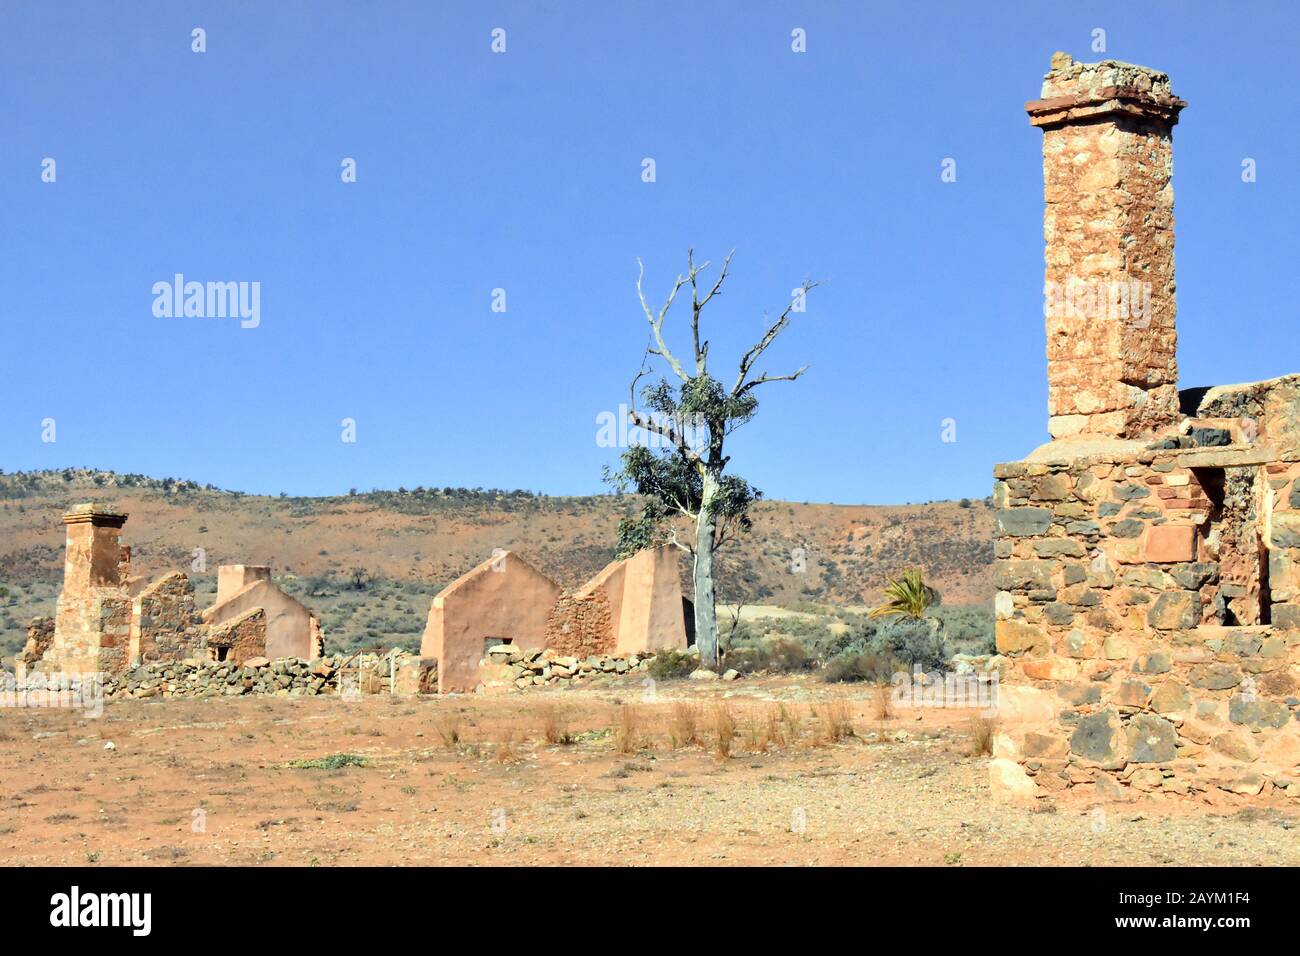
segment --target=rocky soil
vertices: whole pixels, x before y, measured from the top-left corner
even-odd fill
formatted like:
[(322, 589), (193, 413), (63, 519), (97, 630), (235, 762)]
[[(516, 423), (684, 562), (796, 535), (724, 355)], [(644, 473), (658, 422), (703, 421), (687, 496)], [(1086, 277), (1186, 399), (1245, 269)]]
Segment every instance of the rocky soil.
[[(0, 710), (0, 864), (340, 864), (1023, 865), (1300, 865), (1299, 813), (1283, 805), (1263, 805), (1220, 791), (1193, 798), (1144, 795), (1120, 804), (1053, 794), (1027, 807), (1001, 806), (989, 800), (987, 757), (971, 754), (972, 712), (933, 710), (878, 718), (876, 691), (864, 687), (836, 688), (796, 678), (658, 684), (652, 693), (605, 676), (574, 685), (512, 694), (428, 698), (320, 696), (108, 701), (99, 720), (68, 710)], [(727, 755), (720, 753), (717, 728), (729, 718), (736, 726)], [(692, 714), (699, 743), (688, 741), (682, 715)]]

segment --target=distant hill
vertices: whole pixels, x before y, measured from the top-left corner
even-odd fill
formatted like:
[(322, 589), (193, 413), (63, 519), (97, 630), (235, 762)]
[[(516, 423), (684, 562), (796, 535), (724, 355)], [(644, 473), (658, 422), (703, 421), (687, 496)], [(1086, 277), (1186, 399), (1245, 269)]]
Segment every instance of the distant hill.
[[(220, 563), (270, 563), (278, 575), (302, 581), (301, 593), (327, 598), (351, 591), (364, 595), (368, 582), (390, 582), (411, 596), (400, 625), (408, 635), (422, 629), (428, 596), (500, 548), (515, 550), (567, 587), (583, 582), (612, 558), (618, 519), (639, 509), (638, 498), (617, 496), (549, 497), (522, 491), (441, 488), (370, 492), (322, 498), (253, 496), (180, 480), (71, 469), (0, 475), (0, 584), (11, 596), (0, 595), (0, 632), (24, 625), (27, 610), (51, 602), (62, 575), (63, 511), (80, 500), (106, 502), (130, 514), (123, 538), (133, 548), (133, 573), (153, 576), (175, 568), (189, 572), (195, 548), (204, 549), (209, 577)], [(991, 600), (992, 512), (988, 499), (895, 506), (836, 505), (765, 501), (754, 507), (754, 531), (728, 547), (720, 583), (720, 599), (788, 605), (803, 603), (861, 604), (877, 601), (886, 574), (919, 564), (948, 604)], [(796, 573), (798, 547), (805, 550), (804, 573)], [(211, 585), (192, 573), (201, 590)]]

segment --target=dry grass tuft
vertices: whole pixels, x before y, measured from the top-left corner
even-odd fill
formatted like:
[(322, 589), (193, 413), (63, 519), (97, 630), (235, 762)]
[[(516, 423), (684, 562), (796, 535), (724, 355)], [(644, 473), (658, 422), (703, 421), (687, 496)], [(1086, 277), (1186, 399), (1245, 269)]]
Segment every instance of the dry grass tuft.
[(711, 714), (711, 728), (715, 755), (721, 760), (725, 760), (731, 757), (737, 727), (736, 718), (729, 705), (721, 703), (714, 705)]
[(993, 751), (993, 744), (997, 731), (997, 724), (995, 720), (982, 716), (971, 717), (968, 727), (968, 733), (970, 738), (971, 754), (975, 756), (984, 755), (991, 755)]
[(771, 705), (761, 713), (747, 721), (745, 727), (746, 749), (753, 753), (766, 753), (774, 747), (785, 747), (788, 741), (782, 718), (782, 709)]
[(570, 729), (570, 719), (568, 709), (559, 704), (553, 703), (547, 703), (540, 708), (543, 738), (548, 745), (571, 745), (574, 741)]
[(818, 742), (824, 744), (832, 744), (854, 736), (855, 731), (848, 705), (843, 699), (829, 701), (814, 708), (818, 719)]
[(891, 698), (892, 686), (880, 686), (876, 690), (872, 715), (876, 721), (887, 721), (894, 717)]
[(630, 705), (620, 705), (617, 712), (614, 729), (614, 738), (617, 751), (623, 754), (630, 754), (640, 749), (642, 741), (641, 724), (642, 717), (638, 708)]
[(779, 719), (784, 732), (783, 737), (790, 742), (797, 741), (802, 731), (802, 719), (782, 702), (779, 706)]
[(697, 705), (679, 701), (673, 704), (669, 722), (669, 733), (671, 745), (675, 749), (682, 746), (691, 746), (701, 743), (699, 732), (700, 710)]
[(520, 758), (515, 748), (515, 730), (509, 726), (505, 731), (501, 739), (496, 746), (496, 758), (499, 763), (513, 763), (518, 762)]
[(446, 713), (438, 716), (435, 720), (435, 729), (444, 746), (450, 748), (454, 747), (462, 740), (460, 720), (459, 716), (453, 713)]

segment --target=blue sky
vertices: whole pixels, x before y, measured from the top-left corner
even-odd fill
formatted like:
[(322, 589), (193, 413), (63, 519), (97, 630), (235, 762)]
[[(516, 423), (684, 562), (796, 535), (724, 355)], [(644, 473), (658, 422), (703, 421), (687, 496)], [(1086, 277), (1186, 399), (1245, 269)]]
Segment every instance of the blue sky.
[[(1040, 135), (1023, 114), (1057, 48), (1085, 60), (1117, 58), (1166, 70), (1188, 106), (1174, 135), (1181, 385), (1262, 379), (1300, 369), (1295, 353), (1296, 89), (1293, 44), (1300, 18), (1293, 3), (894, 3), (72, 3), (0, 2), (0, 323), (0, 466), (7, 470), (84, 465), (195, 480), (253, 492), (330, 495), (352, 487), (493, 486), (566, 494), (596, 493), (617, 452), (596, 445), (596, 415), (624, 403), (647, 333), (633, 290), (640, 255), (652, 298), (665, 294), (691, 246), (715, 262), (735, 246), (732, 279), (710, 314), (711, 359), (729, 379), (736, 359), (803, 278), (823, 281), (764, 366), (777, 373), (812, 365), (799, 383), (764, 385), (760, 415), (733, 438), (732, 465), (773, 498), (875, 504), (988, 494), (993, 462), (1018, 458), (1046, 439)], [(261, 325), (243, 330), (235, 319), (155, 317), (151, 287), (179, 272), (193, 280), (261, 282)], [(356, 158), (357, 183), (340, 182), (342, 158)], [(1258, 182), (1241, 182), (1242, 158), (1257, 160)], [(791, 52), (793, 28), (807, 30), (807, 53)], [(491, 30), (506, 29), (506, 53), (491, 53)], [(193, 28), (206, 29), (207, 53), (191, 52)], [(940, 182), (941, 162), (956, 159), (957, 182)], [(56, 159), (57, 182), (41, 182), (43, 158)], [(1095, 27), (1106, 30), (1106, 53), (1090, 52)], [(342, 419), (356, 420), (356, 443), (341, 441)], [(506, 313), (490, 310), (494, 288), (506, 289)], [(656, 160), (656, 182), (641, 182), (643, 158)], [(946, 417), (957, 420), (957, 442), (940, 440)], [(56, 442), (42, 442), (43, 419), (56, 420)]]

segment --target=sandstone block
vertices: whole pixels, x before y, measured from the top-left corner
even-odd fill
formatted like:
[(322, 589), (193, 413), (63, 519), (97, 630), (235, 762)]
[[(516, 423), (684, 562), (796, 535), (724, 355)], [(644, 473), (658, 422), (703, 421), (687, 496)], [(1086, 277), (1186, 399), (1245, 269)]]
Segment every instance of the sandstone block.
[(1143, 543), (1143, 560), (1154, 563), (1170, 563), (1191, 562), (1195, 556), (1195, 526), (1166, 524), (1148, 528)]
[(998, 758), (990, 761), (989, 768), (991, 793), (994, 799), (1001, 802), (1018, 803), (1032, 803), (1038, 792), (1037, 786), (1020, 765), (1011, 760)]
[(1039, 654), (1045, 654), (1050, 649), (1046, 633), (1041, 627), (1020, 620), (1000, 620), (995, 623), (995, 637), (997, 650), (1001, 654), (1020, 654), (1029, 651)]

